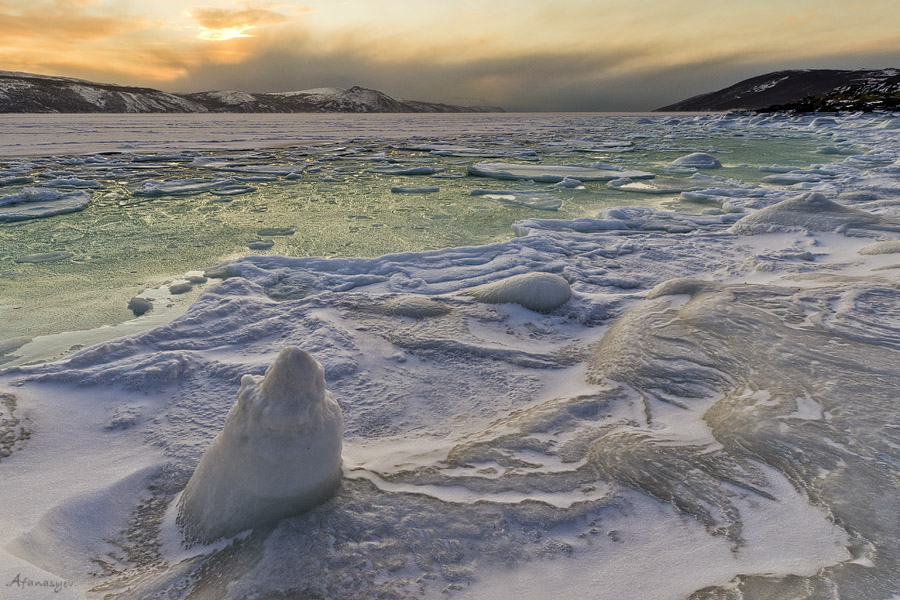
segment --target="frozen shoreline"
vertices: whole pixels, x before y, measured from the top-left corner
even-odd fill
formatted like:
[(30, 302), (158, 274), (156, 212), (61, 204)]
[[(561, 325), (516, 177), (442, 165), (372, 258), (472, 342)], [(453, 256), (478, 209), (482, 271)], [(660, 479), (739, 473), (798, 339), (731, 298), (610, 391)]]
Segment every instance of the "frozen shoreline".
[[(900, 588), (900, 546), (891, 504), (897, 493), (897, 354), (900, 349), (900, 192), (900, 137), (859, 116), (838, 121), (833, 137), (878, 147), (877, 153), (849, 156), (791, 189), (744, 193), (726, 187), (710, 194), (748, 212), (675, 213), (648, 207), (610, 208), (591, 218), (522, 220), (515, 225), (519, 237), (493, 244), (363, 258), (243, 257), (229, 263), (184, 315), (160, 327), (85, 349), (59, 362), (0, 370), (0, 392), (16, 397), (2, 404), (11, 453), (0, 458), (4, 534), (0, 539), (0, 577), (75, 582), (53, 597), (185, 595), (192, 589), (228, 599), (287, 593), (366, 598), (388, 593), (403, 597), (546, 597), (547, 592), (580, 596), (596, 590), (620, 598), (683, 598), (705, 587), (705, 599), (816, 597), (837, 587), (841, 598), (891, 598)], [(343, 486), (332, 500), (308, 512), (191, 556), (158, 548), (165, 513), (222, 423), (242, 374), (260, 375), (285, 345), (299, 345), (318, 359), (345, 417)], [(560, 275), (572, 287), (572, 299), (544, 314), (512, 304), (485, 304), (465, 292), (469, 289), (533, 271)], [(713, 122), (754, 132), (753, 117), (716, 116)]]

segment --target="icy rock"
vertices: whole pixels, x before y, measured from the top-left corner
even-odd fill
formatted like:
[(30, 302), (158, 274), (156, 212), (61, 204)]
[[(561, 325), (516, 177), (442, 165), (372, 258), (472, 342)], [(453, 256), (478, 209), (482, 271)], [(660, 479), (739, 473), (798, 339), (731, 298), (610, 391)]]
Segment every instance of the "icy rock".
[(227, 414), (224, 427), (207, 448), (180, 498), (178, 520), (188, 540), (210, 541), (222, 537), (231, 537), (245, 530), (270, 524), (313, 507), (329, 498), (339, 486), (341, 478), (342, 416), (340, 407), (325, 387), (324, 369), (310, 354), (298, 347), (285, 347), (263, 376), (243, 375), (235, 403)]
[(549, 312), (560, 306), (569, 300), (571, 296), (571, 290), (569, 284), (564, 278), (553, 274), (536, 272), (523, 274), (514, 276), (494, 282), (468, 289), (463, 293), (475, 297), (478, 301), (491, 304), (516, 303), (530, 310), (538, 312)]
[(193, 285), (189, 282), (180, 282), (169, 286), (169, 292), (173, 295), (178, 295), (190, 292), (193, 288)]
[(700, 152), (696, 152), (679, 158), (670, 163), (671, 166), (686, 167), (701, 169), (713, 169), (722, 167), (721, 162), (713, 156), (707, 153)]
[(852, 229), (868, 229), (888, 231), (900, 231), (900, 223), (893, 223), (872, 214), (840, 205), (830, 200), (820, 193), (812, 192), (788, 199), (744, 217), (730, 228), (733, 233), (746, 235), (803, 230), (818, 232), (842, 232)]
[(153, 306), (150, 300), (136, 296), (129, 301), (127, 308), (132, 311), (135, 316), (140, 316), (152, 310)]

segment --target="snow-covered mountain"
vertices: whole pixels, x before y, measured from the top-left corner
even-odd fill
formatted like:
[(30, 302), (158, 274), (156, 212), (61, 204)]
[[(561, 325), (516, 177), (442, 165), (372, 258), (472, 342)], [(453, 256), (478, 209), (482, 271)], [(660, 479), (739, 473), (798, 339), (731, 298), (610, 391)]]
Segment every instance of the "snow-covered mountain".
[(800, 102), (806, 98), (827, 95), (840, 88), (851, 86), (878, 85), (899, 74), (899, 69), (884, 69), (882, 70), (794, 70), (780, 71), (754, 77), (717, 91), (706, 93), (657, 109), (659, 111), (687, 111), (756, 110), (765, 109), (778, 105), (787, 105)]
[(75, 79), (5, 71), (0, 71), (0, 112), (35, 113), (49, 112), (72, 113), (159, 113), (240, 112), (250, 113), (333, 112), (366, 113), (435, 112), (503, 112), (499, 107), (469, 107), (427, 102), (398, 100), (378, 91), (354, 86), (348, 89), (338, 88), (319, 88), (293, 92), (271, 93), (252, 93), (234, 90), (212, 91), (188, 94), (174, 94), (150, 88), (122, 86)]

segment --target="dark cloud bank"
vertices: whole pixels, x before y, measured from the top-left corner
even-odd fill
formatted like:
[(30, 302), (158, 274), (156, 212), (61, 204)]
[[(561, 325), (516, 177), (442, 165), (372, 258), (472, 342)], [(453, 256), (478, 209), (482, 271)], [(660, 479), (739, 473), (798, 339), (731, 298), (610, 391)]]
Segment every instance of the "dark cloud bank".
[(263, 49), (244, 62), (230, 65), (204, 64), (190, 68), (187, 76), (165, 87), (170, 91), (202, 91), (214, 89), (238, 89), (257, 92), (278, 92), (326, 86), (349, 87), (356, 85), (378, 89), (394, 97), (469, 105), (497, 105), (514, 112), (545, 111), (647, 111), (698, 94), (719, 89), (746, 78), (776, 70), (807, 68), (869, 68), (900, 67), (900, 51), (878, 54), (827, 56), (801, 62), (760, 60), (742, 56), (725, 56), (704, 62), (657, 68), (651, 66), (627, 71), (619, 65), (645, 60), (650, 55), (637, 49), (625, 54), (601, 56), (586, 54), (543, 54), (442, 64), (428, 58), (388, 62), (363, 50), (326, 53), (298, 49), (307, 45), (301, 42)]

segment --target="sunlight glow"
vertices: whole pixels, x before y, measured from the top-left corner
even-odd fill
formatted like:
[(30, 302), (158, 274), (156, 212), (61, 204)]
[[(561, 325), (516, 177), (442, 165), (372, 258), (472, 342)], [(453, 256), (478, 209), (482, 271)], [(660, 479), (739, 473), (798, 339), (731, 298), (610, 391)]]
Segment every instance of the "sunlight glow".
[(200, 33), (196, 38), (208, 41), (223, 41), (238, 38), (254, 37), (244, 32), (254, 28), (254, 25), (239, 25), (217, 29), (211, 29), (200, 26)]

